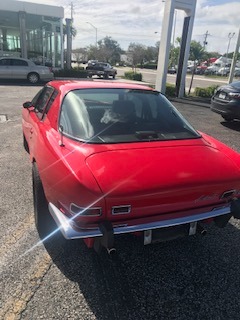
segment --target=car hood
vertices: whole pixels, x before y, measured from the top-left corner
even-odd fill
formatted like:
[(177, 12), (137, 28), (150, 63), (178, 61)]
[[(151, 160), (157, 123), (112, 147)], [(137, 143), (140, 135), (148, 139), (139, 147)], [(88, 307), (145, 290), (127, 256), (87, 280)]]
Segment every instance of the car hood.
[(87, 164), (98, 183), (103, 193), (116, 196), (127, 194), (125, 193), (136, 195), (157, 192), (165, 192), (172, 189), (191, 188), (195, 187), (202, 192), (206, 186), (223, 184), (227, 184), (232, 181), (239, 181), (240, 175), (240, 171), (233, 161), (223, 153), (212, 147), (204, 145), (185, 145), (169, 146), (150, 148), (130, 149), (107, 151), (93, 154), (86, 159)]

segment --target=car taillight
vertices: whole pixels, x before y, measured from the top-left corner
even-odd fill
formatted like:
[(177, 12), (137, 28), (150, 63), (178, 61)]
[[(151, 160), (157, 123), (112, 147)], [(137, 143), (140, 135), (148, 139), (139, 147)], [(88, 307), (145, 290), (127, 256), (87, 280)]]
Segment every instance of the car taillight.
[(70, 206), (70, 210), (74, 217), (83, 216), (94, 216), (92, 217), (101, 216), (102, 214), (102, 208), (100, 207), (80, 207), (75, 204), (72, 203)]
[(227, 94), (232, 98), (236, 99), (240, 99), (240, 93), (229, 92), (231, 93)]

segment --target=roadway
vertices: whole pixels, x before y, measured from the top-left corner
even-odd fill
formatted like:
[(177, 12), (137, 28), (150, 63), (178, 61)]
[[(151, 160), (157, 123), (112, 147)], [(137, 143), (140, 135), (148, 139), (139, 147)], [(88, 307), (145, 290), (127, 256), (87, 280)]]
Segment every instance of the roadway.
[[(202, 75), (194, 75), (194, 78), (192, 88), (199, 87), (208, 87), (214, 85), (218, 85), (220, 86), (226, 84), (228, 79), (219, 77), (219, 79), (207, 77)], [(146, 82), (150, 84), (154, 84), (155, 86), (156, 78), (156, 70), (146, 69), (137, 69), (137, 72), (142, 73), (142, 81)], [(130, 71), (133, 69), (129, 68), (123, 67), (122, 68), (118, 67), (117, 70), (118, 74), (116, 74), (120, 77), (123, 76), (126, 71)], [(175, 84), (176, 80), (176, 76), (177, 75), (167, 74), (167, 82), (171, 84)], [(190, 85), (191, 78), (191, 74), (187, 74), (186, 79), (186, 91), (187, 91)]]

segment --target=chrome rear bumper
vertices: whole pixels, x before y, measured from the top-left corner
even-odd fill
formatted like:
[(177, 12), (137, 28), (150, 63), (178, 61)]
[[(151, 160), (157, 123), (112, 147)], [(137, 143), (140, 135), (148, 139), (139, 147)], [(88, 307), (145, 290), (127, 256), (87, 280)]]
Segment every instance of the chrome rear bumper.
[[(163, 228), (177, 226), (196, 222), (200, 222), (207, 219), (225, 215), (231, 213), (231, 205), (227, 204), (226, 206), (211, 211), (188, 216), (166, 220), (148, 223), (140, 224), (134, 223), (130, 221), (127, 223), (122, 224), (124, 225), (113, 226), (113, 233), (116, 234), (132, 233), (133, 232), (150, 230)], [(95, 237), (99, 237), (103, 236), (103, 235), (99, 228), (91, 229), (87, 229), (75, 230), (72, 225), (72, 220), (65, 216), (56, 206), (49, 202), (49, 210), (58, 227), (66, 239), (73, 239)]]

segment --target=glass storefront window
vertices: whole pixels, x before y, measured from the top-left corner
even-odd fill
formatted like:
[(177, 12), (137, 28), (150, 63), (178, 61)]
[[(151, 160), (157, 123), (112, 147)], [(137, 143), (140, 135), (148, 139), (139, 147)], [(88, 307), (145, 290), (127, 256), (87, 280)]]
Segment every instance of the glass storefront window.
[(0, 11), (0, 19), (6, 22), (4, 26), (0, 25), (0, 56), (21, 56), (21, 42), (20, 40), (21, 34), (26, 34), (26, 51), (27, 57), (36, 63), (56, 67), (61, 67), (61, 62), (62, 38), (60, 33), (62, 21), (61, 18), (53, 17), (48, 17), (40, 15), (36, 15), (25, 13), (25, 25), (20, 28), (19, 16), (20, 12)]

